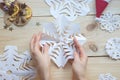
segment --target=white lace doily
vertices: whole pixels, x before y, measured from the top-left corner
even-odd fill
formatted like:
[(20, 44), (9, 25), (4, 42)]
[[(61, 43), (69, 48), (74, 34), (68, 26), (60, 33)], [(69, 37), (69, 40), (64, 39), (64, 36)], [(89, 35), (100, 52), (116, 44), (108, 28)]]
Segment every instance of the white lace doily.
[(30, 67), (30, 62), (31, 58), (30, 53), (27, 51), (22, 54), (18, 54), (17, 49), (17, 47), (15, 46), (6, 46), (4, 52), (4, 54), (1, 54), (0, 57), (0, 80), (27, 80), (25, 79), (33, 80), (35, 77), (36, 73), (35, 69), (31, 66)]
[(101, 25), (100, 28), (103, 30), (105, 30), (109, 32), (112, 32), (120, 28), (120, 15), (114, 15), (110, 13), (105, 13), (107, 14), (102, 15), (98, 20)]
[(116, 78), (109, 73), (105, 74), (100, 74), (99, 76), (99, 80), (118, 80)]
[(105, 48), (107, 53), (111, 58), (116, 59), (120, 59), (120, 38), (112, 38), (108, 40), (106, 44), (106, 47)]
[(78, 15), (79, 16), (82, 16), (87, 15), (87, 14), (90, 10), (88, 4), (91, 0), (45, 0), (47, 4), (51, 7), (50, 9), (50, 13), (51, 13), (53, 17), (57, 18), (62, 15), (64, 15), (68, 20), (72, 21), (76, 19)]
[(50, 46), (49, 53), (51, 58), (55, 63), (58, 67), (64, 67), (67, 62), (69, 59), (73, 59), (74, 46), (73, 42), (73, 38), (76, 37), (78, 41), (82, 44), (84, 44), (86, 40), (86, 38), (81, 35), (80, 32), (80, 28), (79, 24), (74, 24), (71, 22), (67, 20), (67, 17), (66, 19), (63, 15), (62, 17), (56, 19), (55, 22), (56, 23), (47, 23), (43, 25), (43, 29), (44, 33), (45, 33), (51, 37), (52, 37), (55, 39), (53, 40), (54, 39), (48, 40), (49, 39), (45, 40), (41, 40), (40, 43), (41, 46), (45, 44), (48, 44)]

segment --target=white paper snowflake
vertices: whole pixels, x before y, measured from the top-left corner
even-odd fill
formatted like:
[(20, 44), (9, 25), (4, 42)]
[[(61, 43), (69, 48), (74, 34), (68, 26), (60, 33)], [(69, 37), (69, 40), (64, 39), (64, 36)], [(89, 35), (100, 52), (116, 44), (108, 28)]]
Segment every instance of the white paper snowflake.
[(111, 58), (116, 59), (120, 59), (120, 38), (112, 38), (108, 40), (106, 44), (106, 47), (105, 48), (107, 53)]
[(99, 80), (118, 80), (116, 78), (109, 73), (105, 74), (100, 74), (99, 76)]
[(40, 41), (40, 45), (43, 46), (44, 44), (48, 44), (50, 46), (49, 53), (51, 58), (55, 63), (58, 67), (64, 67), (67, 62), (69, 59), (73, 59), (74, 46), (73, 42), (73, 38), (76, 37), (78, 41), (82, 44), (84, 44), (86, 40), (85, 36), (84, 38), (80, 33), (79, 35), (80, 31), (80, 27), (79, 24), (74, 24), (67, 20), (67, 17), (66, 19), (63, 15), (63, 17), (61, 17), (56, 20), (55, 19), (55, 23), (47, 23), (43, 25), (43, 29), (44, 33), (45, 33), (51, 37), (55, 38), (54, 39), (46, 40), (42, 40)]
[(13, 46), (7, 46), (6, 48), (5, 46), (4, 54), (1, 54), (0, 57), (0, 80), (27, 80), (25, 79), (29, 80), (28, 79), (30, 80), (35, 78), (36, 73), (35, 69), (31, 66), (30, 65), (31, 56), (30, 55), (28, 51), (27, 51), (22, 54), (18, 54), (17, 49), (17, 47)]
[(120, 28), (120, 16), (118, 15), (114, 15), (110, 13), (107, 13), (105, 14), (98, 19), (99, 23), (101, 24), (100, 28), (103, 30), (105, 30), (109, 32), (112, 32)]
[(91, 0), (45, 0), (47, 4), (51, 7), (50, 9), (50, 13), (51, 13), (53, 17), (57, 18), (62, 15), (64, 15), (67, 19), (71, 21), (75, 20), (78, 16), (82, 16), (87, 15), (87, 14), (90, 10), (88, 4)]

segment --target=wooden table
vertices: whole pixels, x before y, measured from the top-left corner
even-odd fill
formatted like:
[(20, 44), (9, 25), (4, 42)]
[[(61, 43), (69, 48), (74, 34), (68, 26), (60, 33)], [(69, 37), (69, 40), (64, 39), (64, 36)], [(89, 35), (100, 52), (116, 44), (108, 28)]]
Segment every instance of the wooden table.
[[(81, 24), (81, 28), (80, 32), (85, 35), (86, 39), (87, 37), (87, 42), (84, 46), (85, 51), (88, 56), (89, 56), (88, 60), (88, 64), (87, 73), (88, 80), (98, 80), (98, 77), (100, 73), (112, 73), (113, 75), (114, 76), (118, 78), (118, 80), (120, 79), (120, 60), (115, 61), (110, 58), (109, 58), (104, 49), (106, 42), (109, 38), (114, 37), (120, 37), (120, 29), (112, 33), (110, 33), (103, 31), (98, 28), (92, 31), (87, 31), (86, 27), (94, 21), (95, 17), (95, 1), (93, 0), (94, 1), (90, 4), (91, 10), (91, 11), (87, 16), (83, 17), (79, 17), (74, 21)], [(11, 31), (13, 32), (3, 29), (4, 24), (3, 17), (3, 13), (0, 9), (0, 53), (3, 53), (4, 47), (7, 45), (13, 45), (17, 46), (19, 50), (18, 52), (23, 52), (28, 49), (29, 49), (29, 42), (33, 33), (36, 33), (43, 30), (41, 24), (47, 22), (52, 22), (54, 19), (49, 12), (50, 7), (43, 1), (45, 0), (20, 0), (26, 3), (32, 8), (33, 12), (33, 16), (30, 22), (24, 27), (16, 27), (13, 25), (11, 26), (15, 27), (15, 30)], [(52, 75), (53, 80), (71, 80), (72, 76), (71, 65), (68, 63), (65, 67), (64, 69), (59, 69), (52, 63), (51, 69)], [(112, 0), (112, 1), (107, 8), (105, 12), (108, 11), (112, 12), (115, 14), (120, 14), (120, 0)], [(88, 46), (91, 42), (92, 43), (96, 45), (98, 49), (97, 52), (93, 52)]]

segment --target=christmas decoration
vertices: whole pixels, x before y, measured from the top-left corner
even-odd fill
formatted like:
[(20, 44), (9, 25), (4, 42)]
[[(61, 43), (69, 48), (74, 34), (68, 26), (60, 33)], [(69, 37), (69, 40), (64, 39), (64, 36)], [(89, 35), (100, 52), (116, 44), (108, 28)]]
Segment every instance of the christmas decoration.
[(107, 53), (111, 58), (116, 59), (120, 59), (120, 38), (112, 38), (107, 41), (105, 49)]
[(90, 10), (88, 4), (91, 0), (45, 0), (47, 4), (51, 7), (50, 9), (50, 13), (51, 13), (53, 17), (58, 18), (60, 16), (64, 15), (67, 19), (71, 21), (75, 20), (78, 16), (83, 16), (87, 15)]
[(0, 80), (7, 80), (11, 79), (12, 80), (24, 80), (28, 79), (30, 80), (35, 78), (36, 72), (34, 68), (34, 66), (33, 68), (31, 64), (30, 66), (31, 57), (29, 52), (27, 51), (22, 54), (18, 54), (17, 49), (17, 47), (15, 46), (6, 46), (3, 54), (0, 55)]
[(101, 15), (108, 5), (111, 0), (96, 0), (96, 18), (100, 18)]
[(32, 15), (32, 11), (31, 8), (24, 3), (22, 3), (16, 0), (3, 0), (3, 2), (0, 2), (0, 8), (5, 12), (4, 17), (4, 21), (5, 25), (4, 28), (7, 29), (8, 27), (11, 31), (13, 29), (9, 28), (11, 24), (13, 23), (14, 25), (19, 26), (23, 26), (28, 23), (28, 22), (30, 19)]
[(45, 44), (49, 45), (50, 46), (49, 53), (51, 57), (51, 58), (55, 63), (58, 67), (64, 67), (67, 62), (69, 59), (73, 59), (74, 58), (73, 55), (75, 49), (74, 47), (73, 38), (75, 37), (81, 44), (81, 45), (85, 43), (86, 39), (86, 38), (81, 35), (80, 32), (80, 28), (79, 24), (75, 24), (71, 23), (68, 19), (67, 21), (67, 18), (63, 16), (64, 17), (57, 18), (57, 20), (55, 20), (55, 23), (47, 23), (43, 25), (44, 33), (45, 33), (51, 37), (51, 39), (50, 40), (46, 39), (48, 40), (41, 40), (40, 43), (41, 46)]
[[(103, 23), (100, 22), (101, 18), (102, 20), (101, 16), (104, 11), (108, 5), (110, 1), (113, 1), (111, 0), (96, 0), (96, 13), (95, 22), (93, 22), (93, 23), (88, 25), (87, 28), (88, 31), (92, 31), (93, 30), (100, 25), (99, 24), (99, 23), (103, 24), (105, 24), (101, 26), (104, 26), (108, 23), (103, 22), (105, 23), (101, 22)], [(107, 19), (106, 18), (106, 20), (107, 20)]]
[(101, 29), (109, 32), (112, 32), (119, 29), (120, 27), (120, 16), (118, 15), (114, 15), (110, 13), (107, 13), (105, 14), (99, 18), (99, 23), (101, 24), (100, 27)]

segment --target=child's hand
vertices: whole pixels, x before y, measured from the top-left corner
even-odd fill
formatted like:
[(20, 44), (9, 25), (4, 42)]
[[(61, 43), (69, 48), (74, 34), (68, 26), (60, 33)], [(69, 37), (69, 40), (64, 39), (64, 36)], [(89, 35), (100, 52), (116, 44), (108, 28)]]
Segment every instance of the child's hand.
[(50, 58), (48, 54), (48, 49), (50, 48), (46, 45), (43, 46), (45, 47), (41, 47), (39, 44), (40, 39), (41, 41), (41, 33), (37, 34), (34, 34), (31, 40), (30, 45), (31, 55), (36, 68), (40, 77), (40, 80), (50, 80), (50, 70), (49, 72), (50, 68)]
[(72, 64), (73, 78), (73, 80), (86, 80), (86, 74), (87, 60), (87, 56), (84, 51), (82, 47), (80, 45), (76, 39), (74, 39), (75, 49), (76, 47), (76, 52), (74, 52), (74, 60)]

